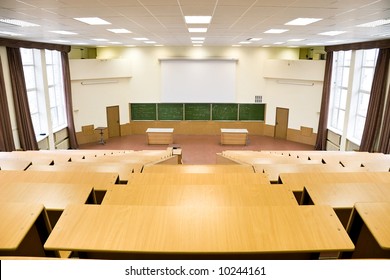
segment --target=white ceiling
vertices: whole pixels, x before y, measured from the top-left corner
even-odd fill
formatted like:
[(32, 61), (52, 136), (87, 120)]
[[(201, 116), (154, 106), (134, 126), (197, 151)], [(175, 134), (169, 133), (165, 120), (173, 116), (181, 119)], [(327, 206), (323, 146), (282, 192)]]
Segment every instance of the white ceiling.
[[(370, 41), (390, 38), (390, 24), (378, 27), (357, 27), (357, 25), (381, 19), (390, 19), (390, 0), (294, 0), (103, 0), (0, 0), (0, 18), (15, 19), (37, 24), (39, 27), (18, 27), (3, 23), (0, 24), (0, 37), (73, 45), (97, 46), (108, 45), (132, 45), (143, 46), (150, 45), (133, 39), (139, 37), (145, 37), (157, 43), (151, 45), (180, 46), (192, 46), (191, 37), (205, 37), (204, 46), (229, 46), (238, 44), (251, 38), (261, 38), (260, 42), (252, 42), (249, 46), (273, 45), (278, 42), (282, 46), (332, 45), (355, 42)], [(184, 17), (193, 15), (212, 15), (212, 23), (198, 27), (209, 27), (207, 33), (188, 33), (188, 27), (198, 26), (185, 24)], [(76, 17), (99, 17), (111, 23), (111, 25), (92, 26), (75, 20)], [(324, 19), (306, 26), (287, 26), (286, 23), (299, 17), (318, 18)], [(132, 32), (131, 34), (114, 34), (106, 29), (124, 28)], [(269, 34), (263, 33), (271, 28), (287, 29), (290, 31), (280, 34)], [(329, 31), (345, 31), (345, 33), (335, 36), (326, 36), (318, 34)], [(62, 35), (51, 32), (60, 30), (78, 33), (75, 35)], [(20, 36), (8, 35), (1, 32), (13, 32)], [(106, 39), (106, 42), (97, 42), (92, 39)], [(296, 43), (291, 39), (303, 39)]]

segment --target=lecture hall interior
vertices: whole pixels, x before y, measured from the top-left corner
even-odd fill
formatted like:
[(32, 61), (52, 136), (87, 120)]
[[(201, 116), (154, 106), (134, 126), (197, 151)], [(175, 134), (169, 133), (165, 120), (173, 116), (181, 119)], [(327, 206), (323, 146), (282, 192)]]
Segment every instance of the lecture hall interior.
[(0, 259), (209, 260), (303, 260), (390, 259), (390, 2), (386, 0), (264, 0), (65, 0), (53, 1), (31, 0), (4, 0), (0, 5)]

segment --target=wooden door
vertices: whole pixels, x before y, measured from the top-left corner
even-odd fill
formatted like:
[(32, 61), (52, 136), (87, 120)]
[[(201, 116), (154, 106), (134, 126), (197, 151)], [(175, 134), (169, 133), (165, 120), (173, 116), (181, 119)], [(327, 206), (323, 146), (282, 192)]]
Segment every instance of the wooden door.
[(119, 110), (119, 106), (109, 106), (111, 107), (106, 107), (107, 118), (108, 130), (108, 136), (111, 137), (117, 137), (121, 135), (120, 132), (120, 121)]
[(274, 135), (275, 138), (284, 139), (288, 138), (287, 137), (288, 122), (289, 110), (288, 108), (283, 108), (277, 107), (276, 110), (275, 126)]

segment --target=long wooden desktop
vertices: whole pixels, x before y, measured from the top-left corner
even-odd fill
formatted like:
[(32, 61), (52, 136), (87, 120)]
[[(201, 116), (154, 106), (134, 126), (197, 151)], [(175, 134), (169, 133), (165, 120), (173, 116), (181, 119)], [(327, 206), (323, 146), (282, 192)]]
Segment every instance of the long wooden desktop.
[(114, 205), (72, 205), (67, 207), (45, 244), (47, 250), (72, 250), (81, 258), (124, 259), (285, 259), (298, 259), (317, 258), (321, 252), (350, 251), (354, 249), (354, 245), (330, 206), (284, 206), (232, 207), (143, 206)]
[(341, 254), (341, 258), (361, 258), (365, 259), (370, 258), (376, 258), (374, 259), (383, 258), (390, 259), (390, 202), (377, 202), (375, 203), (356, 203), (347, 230), (351, 238), (355, 245), (355, 250), (350, 252), (344, 252)]
[(43, 257), (53, 257), (55, 256), (54, 252), (44, 250), (43, 245), (50, 233), (51, 229), (44, 206), (40, 204), (12, 203), (0, 203), (0, 255), (7, 256), (20, 256)]

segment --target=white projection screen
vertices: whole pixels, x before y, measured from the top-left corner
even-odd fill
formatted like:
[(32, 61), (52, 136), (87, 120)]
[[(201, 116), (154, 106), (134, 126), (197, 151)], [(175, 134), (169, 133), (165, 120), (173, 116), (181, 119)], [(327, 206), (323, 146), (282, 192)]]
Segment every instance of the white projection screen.
[(236, 102), (236, 65), (237, 61), (232, 59), (220, 60), (190, 60), (183, 59), (181, 60), (161, 60), (162, 92), (161, 93), (161, 102), (179, 103), (232, 103)]

